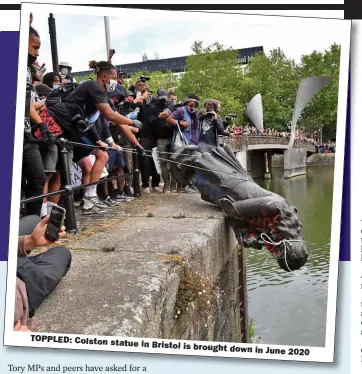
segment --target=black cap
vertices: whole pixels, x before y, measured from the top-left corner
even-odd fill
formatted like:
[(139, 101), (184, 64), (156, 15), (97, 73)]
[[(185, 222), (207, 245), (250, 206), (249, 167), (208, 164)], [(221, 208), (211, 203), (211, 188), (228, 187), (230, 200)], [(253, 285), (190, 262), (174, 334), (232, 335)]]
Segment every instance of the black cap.
[(159, 100), (163, 99), (167, 99), (168, 95), (167, 96), (167, 91), (163, 88), (161, 88), (157, 90), (157, 97)]

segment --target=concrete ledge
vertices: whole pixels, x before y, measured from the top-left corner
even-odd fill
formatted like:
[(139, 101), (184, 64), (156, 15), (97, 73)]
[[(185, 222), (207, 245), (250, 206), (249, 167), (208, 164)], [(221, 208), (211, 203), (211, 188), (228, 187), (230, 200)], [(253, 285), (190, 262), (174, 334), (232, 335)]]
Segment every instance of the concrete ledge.
[[(58, 287), (41, 306), (37, 313), (39, 320), (38, 331), (62, 333), (184, 339), (212, 340), (217, 338), (221, 341), (240, 341), (238, 311), (231, 302), (235, 300), (237, 285), (236, 239), (226, 219), (218, 207), (201, 201), (200, 195), (176, 195), (164, 205), (148, 207), (153, 217), (146, 217), (144, 210), (137, 216), (129, 217), (103, 231), (86, 238), (69, 242), (66, 246), (71, 249), (73, 258), (72, 266), (69, 272)], [(175, 318), (177, 300), (180, 296), (180, 285), (191, 274), (196, 274), (201, 283), (210, 284), (210, 309), (208, 315), (200, 315), (197, 302), (191, 302), (187, 314), (184, 309), (179, 318)]]

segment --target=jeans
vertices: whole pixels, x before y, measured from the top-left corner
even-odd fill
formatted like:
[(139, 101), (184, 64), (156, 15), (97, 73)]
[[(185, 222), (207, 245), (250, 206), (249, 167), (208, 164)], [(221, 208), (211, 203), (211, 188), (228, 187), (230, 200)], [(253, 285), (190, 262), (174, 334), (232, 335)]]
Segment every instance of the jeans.
[[(23, 152), (22, 175), (26, 178), (25, 197), (26, 198), (42, 195), (44, 190), (46, 179), (41, 155), (37, 144), (26, 144), (24, 148)], [(27, 215), (35, 215), (40, 216), (41, 209), (42, 205), (42, 198), (33, 202), (26, 204)]]
[[(157, 147), (159, 152), (160, 162), (162, 177), (164, 182), (164, 186), (165, 190), (170, 188), (171, 183), (170, 166), (170, 162), (166, 160), (170, 160), (171, 154), (171, 138), (168, 139), (158, 139), (157, 142)], [(161, 153), (164, 152), (166, 153)]]
[[(144, 188), (149, 188), (149, 180), (152, 176), (152, 187), (158, 187), (160, 182), (160, 177), (157, 172), (153, 159), (150, 154), (150, 156), (139, 156), (139, 166), (141, 174), (142, 186)], [(156, 141), (152, 138), (141, 138), (140, 143), (146, 151), (152, 151), (152, 148), (156, 147), (157, 145)], [(146, 152), (149, 154), (152, 152)]]

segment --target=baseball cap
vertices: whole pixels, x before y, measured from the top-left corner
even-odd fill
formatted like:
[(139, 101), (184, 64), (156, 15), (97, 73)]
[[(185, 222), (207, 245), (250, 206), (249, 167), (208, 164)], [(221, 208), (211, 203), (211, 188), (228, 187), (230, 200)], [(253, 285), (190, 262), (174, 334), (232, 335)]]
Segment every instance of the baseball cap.
[(160, 88), (159, 90), (158, 88), (157, 94), (157, 98), (161, 100), (162, 99), (167, 99), (168, 95), (167, 97), (167, 92), (164, 88)]

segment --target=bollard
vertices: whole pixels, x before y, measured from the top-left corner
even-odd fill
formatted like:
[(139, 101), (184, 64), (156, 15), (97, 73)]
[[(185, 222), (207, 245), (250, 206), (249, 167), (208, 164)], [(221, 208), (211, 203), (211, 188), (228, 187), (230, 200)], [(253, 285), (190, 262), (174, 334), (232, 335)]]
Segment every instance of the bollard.
[(57, 143), (58, 145), (60, 164), (61, 184), (61, 188), (64, 188), (67, 192), (64, 196), (64, 205), (66, 210), (66, 214), (65, 223), (67, 232), (75, 234), (77, 231), (77, 227), (75, 214), (74, 203), (74, 195), (73, 188), (71, 182), (71, 172), (69, 168), (68, 157), (69, 150), (67, 142), (64, 138), (60, 138)]

